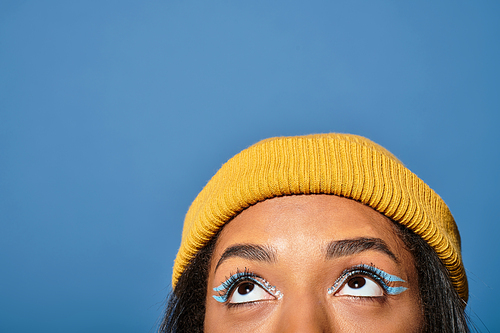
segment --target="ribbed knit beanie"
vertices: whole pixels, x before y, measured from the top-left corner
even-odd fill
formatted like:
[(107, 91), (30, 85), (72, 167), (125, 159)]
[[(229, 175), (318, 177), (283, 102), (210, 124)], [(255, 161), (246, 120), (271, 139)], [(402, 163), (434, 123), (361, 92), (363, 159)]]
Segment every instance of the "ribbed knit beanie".
[(202, 190), (191, 205), (185, 218), (181, 244), (174, 265), (172, 281), (174, 288), (182, 273), (195, 255), (225, 224), (249, 206), (273, 197), (306, 194), (330, 194), (353, 199), (370, 207), (412, 230), (426, 241), (435, 251), (446, 267), (454, 287), (466, 303), (468, 296), (468, 284), (461, 257), (460, 238), (454, 219), (444, 201), (418, 177), (404, 166), (397, 158), (384, 148), (365, 138), (354, 135), (333, 133), (290, 137), (277, 137), (264, 140), (253, 145), (236, 155), (223, 165)]

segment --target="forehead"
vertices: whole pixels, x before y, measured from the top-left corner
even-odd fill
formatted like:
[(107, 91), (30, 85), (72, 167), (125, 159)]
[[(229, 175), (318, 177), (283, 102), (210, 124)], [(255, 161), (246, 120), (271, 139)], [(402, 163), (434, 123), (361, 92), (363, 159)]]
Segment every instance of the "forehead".
[(288, 196), (269, 199), (250, 207), (241, 213), (225, 226), (219, 237), (215, 251), (215, 258), (226, 248), (237, 243), (271, 244), (279, 251), (296, 251), (298, 247), (306, 247), (310, 250), (323, 248), (325, 244), (331, 241), (364, 237), (381, 238), (395, 251), (402, 247), (402, 243), (395, 234), (392, 223), (388, 218), (369, 207), (352, 200), (332, 195), (300, 195), (298, 196)]

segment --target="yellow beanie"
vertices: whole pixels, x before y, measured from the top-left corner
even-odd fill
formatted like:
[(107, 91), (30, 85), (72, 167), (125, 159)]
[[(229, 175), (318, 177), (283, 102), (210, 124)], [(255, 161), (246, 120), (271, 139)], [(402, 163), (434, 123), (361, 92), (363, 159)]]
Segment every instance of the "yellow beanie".
[(363, 137), (346, 134), (317, 134), (304, 136), (271, 138), (262, 141), (240, 152), (223, 165), (194, 200), (185, 218), (181, 244), (174, 265), (172, 283), (174, 287), (186, 267), (195, 255), (216, 233), (223, 225), (249, 206), (273, 197), (303, 194), (331, 194), (353, 199), (369, 206), (393, 220), (404, 225), (422, 237), (436, 252), (448, 270), (452, 283), (462, 299), (466, 302), (468, 297), (468, 284), (461, 257), (460, 236), (453, 217), (442, 199), (386, 149)]

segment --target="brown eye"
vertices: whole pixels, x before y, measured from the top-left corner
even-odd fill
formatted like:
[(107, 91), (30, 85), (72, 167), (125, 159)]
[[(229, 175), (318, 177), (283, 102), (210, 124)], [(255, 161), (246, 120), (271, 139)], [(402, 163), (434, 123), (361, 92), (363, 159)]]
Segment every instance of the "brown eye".
[(244, 303), (258, 302), (260, 301), (277, 299), (277, 297), (273, 295), (271, 289), (266, 290), (265, 287), (256, 282), (250, 281), (244, 281), (239, 284), (235, 288), (231, 295), (229, 299), (229, 303), (233, 304)]
[(359, 277), (354, 277), (347, 282), (349, 283), (347, 283), (349, 287), (354, 289), (358, 289), (362, 287), (366, 284), (366, 279), (363, 277), (357, 276)]
[(254, 288), (254, 284), (249, 282), (245, 282), (241, 284), (237, 289), (238, 294), (243, 295), (245, 295), (251, 292)]
[(369, 297), (380, 297), (384, 295), (384, 291), (380, 284), (367, 277), (358, 275), (350, 277), (342, 287), (336, 292), (335, 296), (346, 296)]

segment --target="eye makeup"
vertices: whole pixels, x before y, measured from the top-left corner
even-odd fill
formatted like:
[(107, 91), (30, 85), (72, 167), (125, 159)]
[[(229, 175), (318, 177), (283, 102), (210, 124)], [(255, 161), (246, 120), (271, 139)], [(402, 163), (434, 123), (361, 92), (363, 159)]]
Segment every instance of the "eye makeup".
[(248, 282), (252, 283), (261, 288), (268, 293), (273, 296), (277, 299), (281, 299), (283, 297), (283, 293), (264, 279), (249, 271), (245, 269), (245, 271), (234, 274), (225, 281), (220, 285), (212, 289), (219, 294), (212, 297), (218, 302), (223, 303), (227, 303), (230, 297), (233, 293), (236, 288), (243, 282)]
[(344, 271), (341, 275), (335, 282), (333, 286), (328, 289), (328, 294), (335, 294), (345, 283), (348, 279), (356, 275), (360, 276), (364, 276), (368, 277), (372, 279), (380, 285), (388, 295), (397, 295), (408, 289), (402, 286), (396, 287), (390, 286), (387, 284), (394, 282), (407, 282), (402, 279), (394, 275), (389, 274), (382, 270), (372, 266), (363, 264), (354, 266)]

